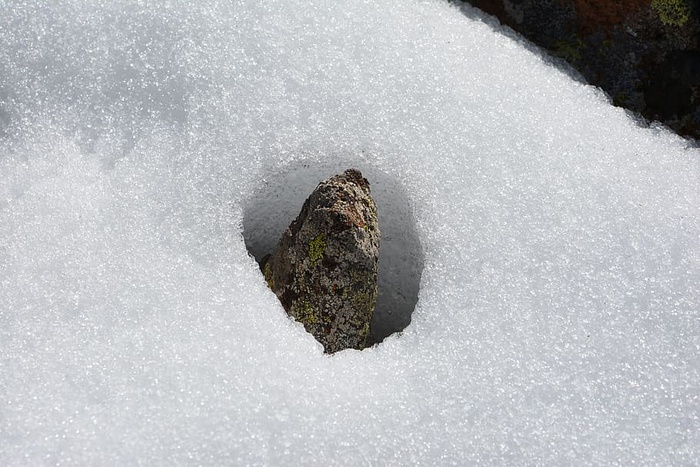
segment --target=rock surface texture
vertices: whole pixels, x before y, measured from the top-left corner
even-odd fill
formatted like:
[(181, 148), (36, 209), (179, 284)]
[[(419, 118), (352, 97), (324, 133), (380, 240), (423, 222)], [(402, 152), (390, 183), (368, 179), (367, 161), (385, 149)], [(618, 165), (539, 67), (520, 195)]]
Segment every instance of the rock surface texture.
[(320, 183), (304, 204), (299, 215), (285, 231), (274, 252), (261, 262), (261, 268), (269, 286), (277, 296), (288, 314), (303, 324), (306, 330), (322, 343), (327, 354), (348, 348), (361, 349), (365, 346), (377, 298), (377, 277), (380, 235), (376, 206), (370, 194), (369, 183), (358, 170), (349, 169)]
[(602, 88), (611, 98), (614, 104), (639, 113), (649, 120), (659, 120), (682, 135), (700, 139), (700, 0), (465, 0), (492, 15), (533, 42), (566, 61), (583, 75), (589, 83)]

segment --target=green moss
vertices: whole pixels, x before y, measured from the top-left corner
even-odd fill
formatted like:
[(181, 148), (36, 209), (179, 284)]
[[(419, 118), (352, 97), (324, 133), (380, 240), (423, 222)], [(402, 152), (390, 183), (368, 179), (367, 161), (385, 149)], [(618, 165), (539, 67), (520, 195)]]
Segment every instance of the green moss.
[(656, 12), (663, 24), (670, 26), (675, 26), (680, 27), (686, 24), (690, 18), (691, 11), (688, 2), (685, 0), (652, 0), (651, 5), (652, 9)]
[(326, 248), (325, 236), (322, 232), (313, 239), (309, 243), (309, 250), (308, 257), (314, 267), (322, 258)]

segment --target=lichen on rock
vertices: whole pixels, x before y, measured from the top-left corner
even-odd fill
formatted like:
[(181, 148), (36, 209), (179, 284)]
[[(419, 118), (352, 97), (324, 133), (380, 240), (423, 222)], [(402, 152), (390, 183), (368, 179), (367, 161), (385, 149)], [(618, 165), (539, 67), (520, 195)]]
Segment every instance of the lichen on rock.
[(691, 12), (690, 6), (686, 2), (685, 0), (651, 0), (651, 8), (658, 13), (660, 20), (666, 25), (673, 26), (683, 26), (689, 20)]
[(298, 216), (285, 231), (272, 255), (264, 259), (261, 266), (266, 282), (277, 296), (287, 313), (303, 324), (306, 330), (322, 344), (328, 354), (348, 348), (361, 349), (365, 346), (377, 298), (377, 277), (380, 234), (376, 206), (371, 196), (369, 183), (357, 169), (349, 169), (343, 173), (322, 181), (305, 202)]

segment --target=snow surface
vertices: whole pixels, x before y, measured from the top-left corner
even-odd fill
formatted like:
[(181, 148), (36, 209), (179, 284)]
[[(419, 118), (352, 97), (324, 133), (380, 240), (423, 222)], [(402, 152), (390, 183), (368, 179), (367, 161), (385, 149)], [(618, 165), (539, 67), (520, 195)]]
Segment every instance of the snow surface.
[[(55, 464), (445, 465), (450, 464), (700, 464), (700, 151), (662, 128), (643, 128), (598, 91), (571, 78), (532, 49), (469, 9), (462, 11), (438, 1), (354, 0), (229, 1), (67, 0), (38, 1), (0, 0), (0, 465)], [(270, 248), (284, 223), (299, 212), (292, 202), (329, 172), (355, 165), (369, 177), (384, 216), (387, 310), (395, 305), (406, 329), (368, 350), (325, 355), (317, 342), (286, 316), (248, 252)]]

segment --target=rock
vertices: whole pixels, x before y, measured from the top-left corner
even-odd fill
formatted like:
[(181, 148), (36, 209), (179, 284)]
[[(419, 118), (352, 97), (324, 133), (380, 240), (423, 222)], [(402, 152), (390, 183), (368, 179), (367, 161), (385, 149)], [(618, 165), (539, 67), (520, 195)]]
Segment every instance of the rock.
[(639, 113), (648, 120), (659, 120), (682, 135), (700, 139), (700, 75), (697, 70), (700, 66), (700, 0), (464, 0), (494, 16), (502, 22), (552, 54), (564, 60), (581, 73), (589, 83), (602, 88), (611, 98), (614, 104)]
[(277, 296), (287, 313), (303, 324), (306, 330), (322, 343), (327, 354), (348, 348), (361, 349), (365, 346), (377, 298), (377, 277), (380, 234), (375, 203), (371, 197), (369, 183), (358, 170), (351, 169), (322, 181), (305, 202), (299, 215), (285, 231), (274, 252), (260, 263), (267, 284)]

